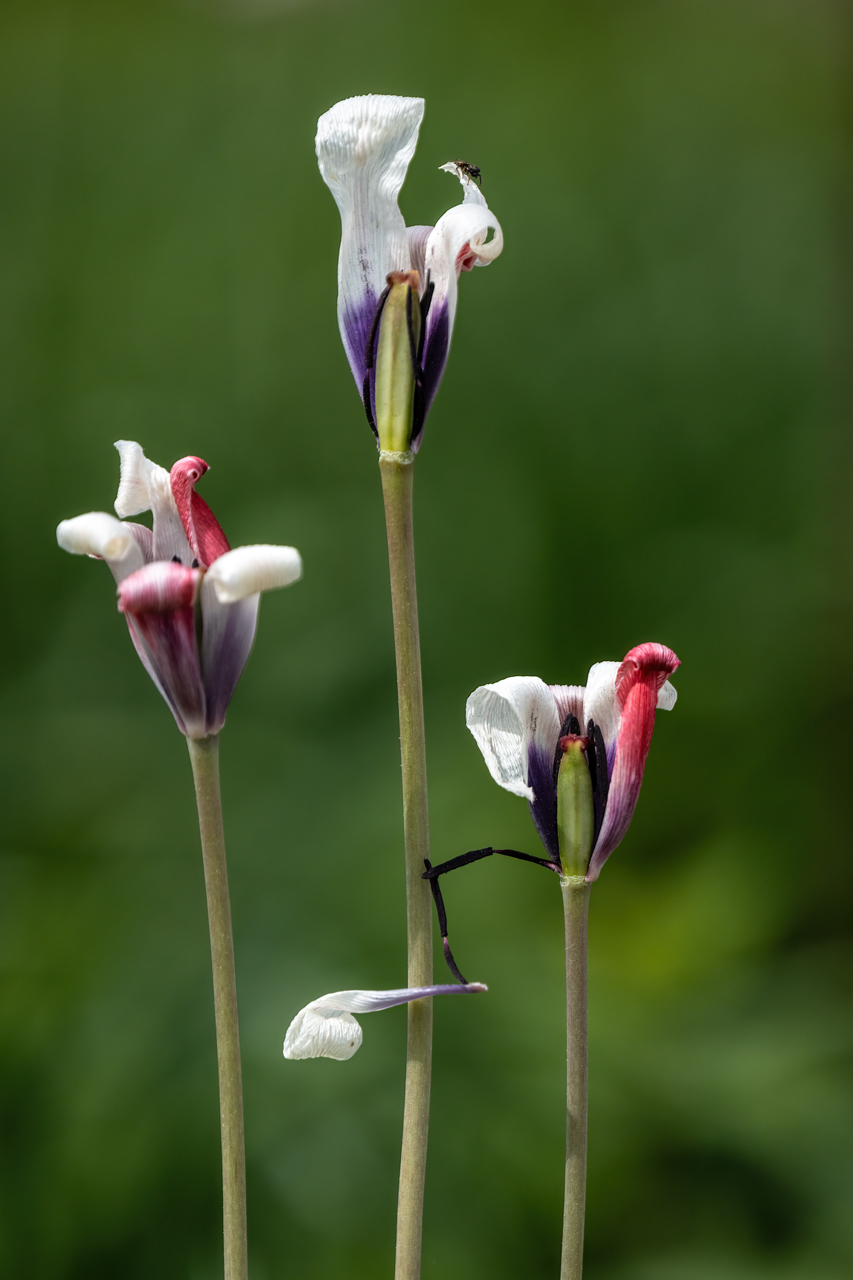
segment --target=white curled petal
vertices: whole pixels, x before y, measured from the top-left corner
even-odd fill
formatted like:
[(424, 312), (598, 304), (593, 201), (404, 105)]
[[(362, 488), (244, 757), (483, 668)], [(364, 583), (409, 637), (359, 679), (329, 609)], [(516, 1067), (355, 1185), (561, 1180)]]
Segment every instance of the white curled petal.
[(186, 568), (192, 565), (193, 555), (173, 497), (169, 472), (147, 459), (140, 445), (136, 442), (120, 440), (114, 443), (120, 455), (121, 471), (118, 493), (115, 502), (115, 510), (120, 517), (128, 517), (151, 509), (153, 516), (153, 559), (171, 561), (176, 557)]
[(590, 668), (584, 697), (583, 728), (584, 733), (591, 719), (601, 730), (607, 753), (609, 771), (612, 770), (613, 761), (621, 716), (621, 711), (616, 694), (616, 678), (620, 663), (607, 661), (596, 663)]
[(118, 583), (145, 564), (143, 551), (133, 531), (113, 516), (104, 512), (92, 512), (61, 522), (57, 529), (57, 540), (60, 547), (73, 554), (86, 555), (106, 560)]
[(344, 1061), (353, 1056), (362, 1043), (362, 1029), (352, 1014), (374, 1012), (420, 999), (446, 994), (475, 994), (488, 991), (484, 983), (442, 984), (411, 988), (383, 990), (353, 990), (330, 993), (310, 1003), (292, 1021), (286, 1035), (283, 1050), (285, 1058), (292, 1059), (323, 1057)]
[(236, 602), (259, 592), (284, 587), (298, 580), (302, 574), (302, 561), (298, 551), (291, 547), (260, 544), (236, 548), (219, 557), (208, 570), (208, 576), (214, 585), (218, 601), (223, 604)]
[(675, 705), (677, 698), (677, 689), (667, 680), (663, 685), (659, 691), (656, 705), (657, 709), (666, 710), (671, 710)]
[(285, 1058), (293, 1060), (324, 1057), (339, 1061), (345, 1061), (352, 1057), (361, 1045), (363, 1035), (361, 1027), (351, 1014), (343, 1012), (336, 1014), (322, 1014), (308, 1006), (296, 1016), (289, 1027), (285, 1038), (283, 1052)]
[(470, 203), (485, 206), (487, 203), (478, 184), (455, 162), (449, 162), (439, 167), (440, 170), (453, 174), (458, 178), (463, 188), (463, 203)]
[(468, 699), (466, 707), (466, 724), (477, 742), (492, 777), (503, 788), (532, 802), (535, 798), (529, 779), (531, 752), (539, 759), (552, 762), (561, 726), (554, 696), (546, 684), (537, 677), (510, 677), (499, 682), (478, 688)]
[(423, 225), (407, 227), (407, 235), (409, 250), (410, 269), (418, 273), (419, 281), (419, 294), (422, 298), (425, 288), (425, 259), (426, 247), (429, 237), (433, 230), (433, 226)]
[(413, 154), (424, 109), (423, 99), (384, 95), (366, 95), (339, 102), (319, 119), (315, 146), (321, 173), (341, 211), (342, 235), (338, 275), (338, 315), (342, 338), (359, 390), (365, 373), (365, 345), (375, 309), (389, 272), (409, 269), (409, 253), (405, 224), (396, 201)]

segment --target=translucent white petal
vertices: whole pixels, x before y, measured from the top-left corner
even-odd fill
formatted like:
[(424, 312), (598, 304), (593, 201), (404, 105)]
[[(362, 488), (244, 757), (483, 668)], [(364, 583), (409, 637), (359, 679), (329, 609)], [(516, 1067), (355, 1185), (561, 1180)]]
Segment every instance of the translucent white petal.
[(405, 224), (396, 201), (415, 148), (424, 108), (423, 99), (381, 95), (368, 95), (340, 101), (319, 119), (316, 149), (321, 174), (332, 192), (341, 214), (342, 235), (338, 275), (338, 316), (342, 339), (360, 392), (365, 372), (365, 346), (375, 308), (389, 271), (409, 269), (409, 253)]
[(288, 1028), (284, 1043), (284, 1057), (290, 1059), (301, 1059), (325, 1057), (344, 1062), (352, 1057), (362, 1043), (362, 1028), (350, 1013), (322, 1014), (309, 1006), (297, 1015)]
[(353, 990), (330, 993), (310, 1003), (292, 1021), (285, 1037), (283, 1053), (289, 1059), (324, 1057), (344, 1061), (352, 1057), (362, 1043), (362, 1029), (352, 1014), (377, 1011), (416, 1000), (446, 994), (474, 994), (487, 991), (487, 987), (480, 983), (444, 984), (411, 988), (383, 990)]
[(554, 696), (546, 684), (537, 677), (510, 677), (494, 684), (480, 687), (469, 697), (466, 707), (466, 723), (475, 738), (493, 778), (503, 788), (532, 802), (535, 798), (533, 788), (528, 784), (531, 750), (544, 761), (553, 761), (560, 728), (560, 721)]
[(590, 718), (601, 729), (607, 753), (609, 769), (612, 769), (621, 713), (616, 694), (616, 676), (621, 663), (608, 661), (594, 664), (589, 671), (584, 698), (583, 723), (583, 731), (586, 732)]
[(61, 522), (57, 529), (57, 540), (60, 547), (70, 553), (98, 557), (107, 561), (118, 583), (127, 576), (143, 566), (145, 562), (143, 551), (134, 535), (133, 528), (127, 526), (110, 514), (103, 512), (91, 512)]
[(657, 699), (657, 709), (670, 710), (674, 708), (677, 698), (677, 689), (667, 680), (660, 689)]
[(256, 593), (286, 586), (298, 580), (302, 574), (302, 562), (298, 551), (292, 547), (269, 545), (251, 545), (237, 548), (226, 553), (213, 562), (207, 575), (214, 585), (219, 603), (233, 603)]
[(120, 440), (114, 443), (120, 455), (121, 467), (120, 481), (115, 506), (118, 515), (124, 517), (151, 510), (153, 514), (153, 555), (155, 560), (172, 560), (175, 556), (186, 567), (191, 567), (194, 558), (173, 497), (169, 472), (146, 458), (140, 445), (136, 442)]

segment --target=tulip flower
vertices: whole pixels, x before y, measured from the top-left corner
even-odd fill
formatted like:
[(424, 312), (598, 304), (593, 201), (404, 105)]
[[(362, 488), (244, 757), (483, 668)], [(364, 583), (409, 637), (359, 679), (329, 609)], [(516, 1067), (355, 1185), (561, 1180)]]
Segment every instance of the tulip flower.
[[(657, 709), (671, 710), (678, 696), (668, 678), (681, 663), (672, 651), (660, 644), (644, 643), (631, 650), (622, 663), (600, 662), (591, 667), (586, 686), (548, 686), (538, 677), (512, 677), (477, 689), (467, 701), (466, 722), (478, 745), (493, 778), (502, 788), (527, 799), (537, 831), (556, 869), (568, 874), (583, 874), (589, 883), (597, 879), (607, 858), (625, 836), (638, 799)], [(589, 847), (574, 860), (561, 830), (561, 779), (568, 759), (578, 759), (588, 774), (592, 813)]]
[(224, 1271), (227, 1280), (248, 1280), (244, 1128), (236, 980), (219, 777), (218, 733), (253, 643), (261, 591), (288, 585), (301, 577), (301, 559), (295, 548), (265, 545), (230, 548), (221, 526), (194, 488), (209, 466), (195, 455), (178, 461), (169, 472), (147, 459), (138, 443), (117, 441), (122, 466), (115, 510), (120, 518), (151, 511), (152, 528), (97, 511), (61, 522), (56, 535), (62, 549), (106, 561), (118, 585), (118, 609), (124, 614), (136, 651), (186, 737), (194, 777), (205, 877), (211, 947), (219, 1083), (223, 1181)]
[(457, 177), (463, 186), (463, 201), (444, 214), (435, 226), (406, 226), (398, 206), (398, 196), (414, 151), (424, 110), (423, 99), (368, 94), (339, 102), (319, 119), (316, 146), (320, 170), (338, 205), (343, 226), (338, 271), (338, 321), (345, 351), (369, 421), (382, 450), (402, 453), (419, 450), (424, 420), (443, 376), (456, 312), (458, 278), (462, 271), (489, 264), (503, 249), (502, 231), (479, 188), (477, 168), (456, 160), (440, 167)]
[(464, 985), (448, 984), (379, 991), (363, 990), (334, 992), (313, 1001), (297, 1014), (291, 1023), (285, 1037), (283, 1052), (286, 1059), (301, 1059), (325, 1057), (344, 1062), (356, 1053), (362, 1042), (362, 1029), (353, 1014), (377, 1011), (417, 1000), (445, 994), (473, 994), (487, 991), (487, 987), (479, 982)]
[(127, 517), (151, 510), (153, 529), (96, 511), (61, 522), (56, 532), (63, 550), (106, 560), (118, 586), (118, 610), (123, 613), (140, 659), (172, 711), (179, 730), (194, 740), (217, 734), (224, 724), (226, 710), (246, 663), (255, 636), (260, 591), (286, 586), (302, 576), (301, 557), (293, 547), (259, 545), (231, 549), (209, 506), (195, 493), (195, 485), (209, 467), (200, 457), (180, 459), (169, 472), (148, 460), (137, 443), (120, 440), (121, 476), (115, 507), (118, 516)]
[(426, 872), (437, 908), (447, 963), (460, 982), (464, 982), (448, 946), (446, 913), (438, 882), (440, 875), (497, 853), (541, 865), (559, 874), (564, 906), (567, 1008), (567, 1134), (561, 1280), (581, 1280), (585, 1205), (588, 1098), (587, 1061), (587, 927), (590, 886), (598, 877), (605, 860), (625, 836), (639, 796), (657, 709), (672, 709), (677, 692), (667, 679), (681, 663), (674, 653), (663, 645), (645, 642), (630, 651), (622, 662), (600, 662), (591, 667), (586, 686), (549, 686), (537, 677), (512, 677), (478, 688), (468, 699), (465, 718), (493, 778), (503, 788), (526, 799), (548, 858), (540, 858), (513, 850), (488, 848), (468, 852), (435, 868), (425, 858)]

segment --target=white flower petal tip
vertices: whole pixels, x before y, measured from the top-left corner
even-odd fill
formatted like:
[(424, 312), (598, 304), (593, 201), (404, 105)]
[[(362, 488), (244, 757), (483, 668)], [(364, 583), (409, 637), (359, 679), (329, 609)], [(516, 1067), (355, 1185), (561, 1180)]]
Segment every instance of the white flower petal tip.
[(57, 528), (57, 540), (59, 547), (72, 554), (86, 555), (116, 562), (124, 560), (138, 546), (131, 531), (112, 515), (104, 512), (91, 512), (61, 522)]
[(292, 1021), (286, 1034), (283, 1049), (284, 1058), (292, 1060), (326, 1057), (338, 1061), (346, 1061), (356, 1053), (362, 1042), (363, 1034), (360, 1025), (352, 1015), (377, 1011), (423, 998), (446, 994), (479, 994), (489, 990), (484, 983), (444, 984), (412, 988), (384, 990), (355, 990), (330, 993), (310, 1003)]
[(348, 172), (362, 167), (375, 155), (396, 160), (392, 183), (399, 179), (398, 189), (414, 152), (418, 131), (424, 112), (425, 102), (420, 98), (373, 94), (354, 97), (338, 102), (319, 118), (315, 146), (322, 173), (327, 182), (335, 182)]
[(295, 582), (302, 576), (303, 568), (301, 556), (295, 548), (291, 547), (260, 544), (236, 548), (217, 558), (208, 571), (208, 577), (212, 580), (218, 601), (222, 604), (234, 603), (257, 593), (287, 586)]
[(677, 700), (677, 689), (667, 680), (660, 689), (657, 700), (657, 709), (662, 710), (670, 710), (674, 708)]
[(487, 206), (487, 202), (477, 182), (465, 168), (458, 162), (452, 161), (438, 167), (440, 171), (446, 172), (457, 177), (463, 188), (463, 203), (469, 203)]

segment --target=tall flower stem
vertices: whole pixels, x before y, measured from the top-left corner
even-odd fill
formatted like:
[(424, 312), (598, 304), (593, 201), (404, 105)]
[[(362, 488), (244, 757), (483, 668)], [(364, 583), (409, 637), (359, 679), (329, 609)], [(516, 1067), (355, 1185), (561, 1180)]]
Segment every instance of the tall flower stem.
[(586, 1183), (588, 1084), (587, 969), (587, 932), (590, 885), (580, 876), (561, 877), (565, 922), (567, 1009), (567, 1130), (564, 1213), (561, 1267), (561, 1280), (582, 1280)]
[(248, 1280), (244, 1127), (236, 979), (230, 905), (219, 779), (219, 743), (218, 734), (202, 739), (187, 738), (196, 791), (206, 888), (212, 959), (215, 1019), (219, 1077), (223, 1188), (224, 1280)]
[[(415, 572), (412, 507), (413, 469), (411, 455), (403, 455), (403, 460), (381, 456), (380, 467), (386, 515), (400, 719), (408, 934), (408, 986), (420, 986), (432, 983), (432, 903), (429, 883), (421, 878), (425, 858), (429, 857), (428, 809), (423, 702)], [(430, 1100), (432, 1033), (432, 1000), (420, 1000), (409, 1003), (406, 1077), (397, 1225), (396, 1280), (418, 1280), (421, 1268), (422, 1221)]]

